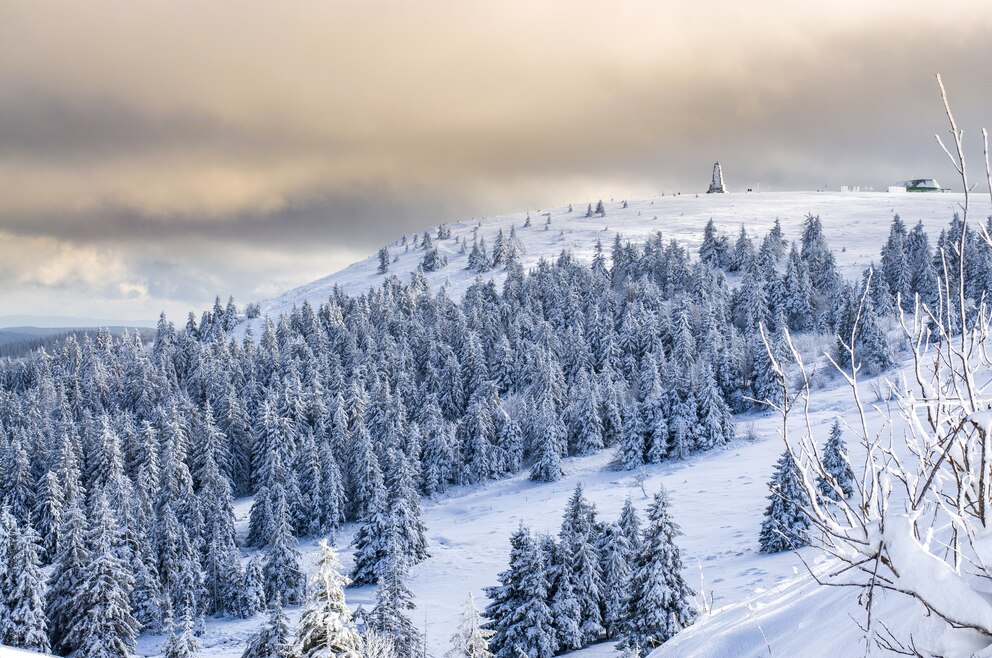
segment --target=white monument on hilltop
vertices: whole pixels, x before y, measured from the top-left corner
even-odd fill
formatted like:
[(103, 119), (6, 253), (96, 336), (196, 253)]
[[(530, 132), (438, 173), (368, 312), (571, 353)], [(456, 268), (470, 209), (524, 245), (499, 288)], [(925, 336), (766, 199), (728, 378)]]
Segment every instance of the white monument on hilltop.
[(716, 162), (713, 167), (712, 180), (711, 184), (707, 192), (708, 194), (717, 193), (726, 193), (727, 191), (723, 179), (721, 166), (719, 162)]

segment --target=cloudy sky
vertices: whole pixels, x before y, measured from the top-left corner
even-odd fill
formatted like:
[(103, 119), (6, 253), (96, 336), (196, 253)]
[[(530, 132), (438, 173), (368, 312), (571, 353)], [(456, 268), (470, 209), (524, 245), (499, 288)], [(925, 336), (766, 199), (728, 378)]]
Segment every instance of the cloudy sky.
[(76, 2), (0, 0), (0, 314), (65, 314), (116, 319), (153, 319), (162, 308), (178, 321), (219, 295), (257, 300), (334, 271), (403, 234), (441, 221), (605, 198), (705, 189), (713, 160), (722, 160), (729, 186), (780, 190), (856, 184), (882, 186), (911, 175), (930, 175), (953, 182), (932, 135), (945, 128), (933, 75), (942, 72), (967, 135), (992, 122), (992, 88), (987, 79), (992, 53), (992, 15), (980, 0), (853, 2), (625, 0), (621, 2), (554, 1), (258, 2), (252, 0)]

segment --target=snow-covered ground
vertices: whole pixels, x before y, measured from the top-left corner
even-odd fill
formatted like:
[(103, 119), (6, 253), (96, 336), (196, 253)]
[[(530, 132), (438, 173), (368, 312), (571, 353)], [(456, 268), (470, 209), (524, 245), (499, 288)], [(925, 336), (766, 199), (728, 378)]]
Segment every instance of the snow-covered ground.
[(47, 655), (49, 654), (40, 654), (32, 651), (28, 651), (20, 649), (16, 649), (4, 646), (0, 646), (0, 658), (27, 658)]
[[(712, 603), (713, 610), (661, 650), (657, 656), (840, 656), (864, 654), (863, 635), (856, 624), (865, 620), (852, 591), (816, 588), (796, 554), (765, 555), (757, 553), (757, 537), (768, 491), (766, 484), (782, 450), (777, 417), (768, 413), (736, 417), (739, 440), (733, 446), (680, 461), (646, 467), (648, 495), (662, 485), (670, 491), (673, 515), (685, 533), (680, 542), (685, 554), (688, 581)], [(597, 238), (608, 249), (616, 232), (638, 243), (657, 230), (695, 249), (700, 244), (705, 223), (711, 216), (719, 229), (735, 238), (741, 224), (758, 240), (779, 217), (787, 237), (798, 239), (806, 213), (819, 214), (843, 274), (854, 277), (870, 262), (877, 261), (893, 215), (899, 213), (910, 228), (921, 219), (933, 238), (946, 226), (962, 197), (955, 194), (911, 195), (817, 193), (782, 193), (663, 197), (628, 202), (606, 201), (607, 217), (584, 218), (585, 204), (551, 210), (551, 229), (544, 231), (542, 211), (530, 211), (532, 227), (523, 229), (526, 212), (451, 224), (452, 239), (434, 242), (448, 256), (448, 267), (426, 276), (433, 286), (447, 284), (456, 296), (474, 279), (453, 238), (470, 235), (475, 226), (490, 246), (498, 230), (516, 226), (525, 267), (568, 248), (580, 259), (590, 259)], [(522, 521), (538, 532), (557, 532), (563, 507), (579, 482), (603, 519), (615, 519), (628, 495), (642, 511), (648, 502), (633, 474), (609, 470), (610, 453), (605, 453), (566, 461), (567, 476), (554, 484), (532, 483), (524, 474), (480, 486), (454, 489), (438, 500), (424, 502), (424, 519), (429, 532), (431, 558), (412, 569), (410, 583), (418, 608), (414, 618), (425, 628), (432, 655), (443, 656), (469, 591), (484, 604), (483, 587), (495, 584), (507, 561), (510, 535)], [(336, 283), (354, 295), (382, 282), (374, 256), (330, 276), (262, 303), (263, 313), (274, 314), (307, 300), (321, 303)], [(261, 618), (241, 621), (210, 621), (201, 642), (204, 656), (239, 656)], [(814, 432), (824, 440), (835, 417), (847, 417), (852, 409), (850, 389), (837, 377), (815, 393), (811, 408)], [(418, 265), (424, 251), (412, 247), (407, 253), (396, 243), (388, 246), (399, 258), (390, 271), (404, 278)], [(164, 637), (141, 637), (138, 652), (147, 656), (160, 653)], [(356, 527), (344, 527), (337, 540), (346, 567), (352, 563), (348, 543)], [(349, 603), (368, 606), (373, 602), (373, 589), (348, 589)], [(313, 570), (316, 540), (301, 543), (307, 569)], [(973, 217), (989, 215), (988, 198), (973, 199)], [(235, 510), (244, 533), (250, 500), (241, 500)], [(603, 644), (581, 651), (588, 658), (613, 651), (611, 645)], [(870, 382), (865, 381), (863, 396), (873, 401)], [(881, 605), (906, 606), (905, 600), (890, 600)], [(816, 561), (816, 552), (805, 548), (804, 557)], [(289, 610), (293, 622), (299, 611)]]

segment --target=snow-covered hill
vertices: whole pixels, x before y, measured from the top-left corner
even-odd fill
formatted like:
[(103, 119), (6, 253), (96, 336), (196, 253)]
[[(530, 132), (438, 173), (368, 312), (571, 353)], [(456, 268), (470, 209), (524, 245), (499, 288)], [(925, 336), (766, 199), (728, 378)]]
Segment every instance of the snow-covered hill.
[[(468, 253), (462, 254), (459, 239), (466, 239), (471, 247), (474, 232), (491, 247), (500, 229), (507, 235), (515, 227), (525, 269), (566, 249), (581, 261), (589, 262), (598, 239), (608, 251), (617, 232), (637, 244), (660, 230), (665, 240), (676, 239), (694, 253), (702, 241), (704, 224), (712, 217), (717, 229), (735, 240), (741, 226), (759, 240), (779, 218), (787, 238), (798, 240), (806, 214), (820, 215), (828, 242), (835, 253), (843, 275), (857, 276), (863, 267), (878, 259), (879, 249), (886, 239), (893, 215), (899, 214), (910, 229), (921, 219), (933, 239), (945, 228), (964, 197), (960, 194), (917, 194), (798, 192), (666, 196), (628, 201), (625, 209), (622, 200), (604, 200), (606, 216), (586, 217), (586, 203), (574, 203), (572, 212), (565, 206), (448, 223), (452, 237), (433, 242), (448, 260), (447, 267), (424, 275), (432, 286), (447, 285), (451, 295), (458, 297), (478, 275), (467, 269)], [(359, 294), (380, 283), (386, 277), (377, 273), (378, 259), (373, 255), (325, 278), (299, 287), (261, 303), (262, 314), (276, 315), (308, 300), (315, 305), (326, 300), (336, 284), (349, 294)], [(390, 264), (390, 273), (406, 281), (422, 260), (425, 251), (412, 245), (412, 233), (408, 238), (409, 250), (398, 240), (386, 246), (398, 260)], [(977, 195), (971, 198), (972, 217), (987, 217), (990, 213), (989, 198)], [(500, 281), (505, 275), (497, 269), (484, 275)], [(424, 228), (435, 236), (437, 226)], [(532, 226), (523, 228), (528, 215)], [(551, 218), (547, 231), (544, 223)]]
[[(690, 569), (686, 579), (712, 604), (712, 611), (656, 654), (662, 656), (851, 655), (864, 652), (863, 634), (858, 627), (864, 614), (849, 591), (816, 588), (796, 554), (765, 555), (757, 553), (757, 536), (768, 493), (766, 484), (782, 448), (777, 432), (779, 419), (770, 415), (736, 416), (737, 436), (750, 436), (725, 449), (693, 457), (685, 462), (647, 466), (644, 487), (649, 494), (663, 484), (670, 491), (673, 514), (685, 533), (680, 542)], [(498, 231), (516, 230), (525, 268), (566, 248), (581, 260), (590, 260), (597, 239), (608, 249), (616, 232), (638, 243), (657, 231), (694, 249), (701, 243), (704, 224), (712, 217), (718, 229), (734, 238), (742, 225), (759, 240), (778, 217), (788, 239), (798, 239), (804, 217), (809, 213), (821, 216), (826, 236), (843, 274), (852, 278), (877, 257), (896, 213), (911, 227), (921, 219), (933, 239), (946, 226), (963, 198), (955, 194), (915, 195), (824, 193), (768, 193), (660, 197), (626, 202), (605, 200), (606, 217), (585, 218), (585, 205), (530, 212), (531, 226), (524, 228), (528, 212), (448, 224), (452, 237), (434, 243), (449, 260), (446, 268), (425, 275), (432, 286), (446, 285), (458, 297), (477, 276), (466, 269), (467, 255), (460, 253), (459, 237), (471, 243), (474, 230), (491, 245)], [(418, 607), (415, 619), (424, 626), (433, 655), (443, 655), (469, 591), (482, 601), (482, 588), (497, 583), (497, 574), (506, 567), (510, 534), (523, 522), (539, 532), (557, 532), (565, 502), (579, 482), (603, 519), (614, 520), (628, 495), (642, 511), (648, 501), (632, 474), (608, 470), (611, 454), (567, 460), (567, 477), (553, 484), (530, 483), (525, 474), (476, 487), (452, 489), (441, 499), (424, 503), (432, 557), (412, 570), (410, 582)], [(375, 255), (336, 273), (262, 303), (262, 314), (277, 314), (307, 300), (316, 305), (326, 299), (336, 284), (352, 295), (382, 283)], [(257, 620), (211, 622), (201, 643), (207, 655), (238, 656)], [(813, 432), (825, 438), (833, 418), (851, 413), (850, 393), (839, 379), (819, 391), (813, 401)], [(416, 269), (425, 253), (408, 238), (409, 250), (398, 241), (387, 246), (396, 259), (389, 271), (405, 279)], [(368, 606), (374, 601), (371, 587), (347, 592), (351, 604)], [(347, 567), (352, 563), (348, 541), (356, 528), (347, 525), (337, 538)], [(150, 655), (160, 650), (162, 638), (144, 637), (139, 648)], [(973, 217), (989, 215), (988, 199), (972, 199)], [(316, 542), (301, 545), (312, 570)], [(604, 644), (584, 650), (587, 655), (608, 654), (613, 648)], [(250, 501), (242, 501), (236, 513), (245, 524)], [(504, 274), (495, 270), (484, 275), (499, 280)], [(865, 382), (864, 396), (871, 400), (870, 382)], [(805, 558), (815, 560), (815, 553), (806, 548)], [(883, 604), (905, 607), (903, 600)], [(550, 213), (550, 227), (545, 231), (546, 213)]]
[[(782, 449), (779, 416), (759, 413), (735, 416), (739, 439), (727, 448), (697, 455), (686, 461), (644, 466), (644, 490), (651, 494), (663, 485), (670, 494), (673, 515), (685, 534), (679, 539), (687, 568), (686, 578), (712, 610), (654, 654), (654, 658), (697, 656), (732, 658), (751, 656), (842, 656), (863, 654), (864, 638), (857, 624), (865, 622), (865, 611), (857, 606), (856, 591), (816, 587), (798, 555), (789, 552), (770, 555), (758, 553), (758, 534), (768, 494), (767, 483)], [(634, 473), (611, 471), (609, 450), (593, 456), (566, 460), (567, 475), (556, 483), (534, 483), (524, 474), (479, 486), (454, 488), (438, 500), (424, 500), (423, 516), (429, 535), (431, 558), (412, 569), (408, 583), (418, 605), (413, 617), (426, 632), (432, 655), (443, 656), (460, 618), (461, 609), (470, 592), (484, 603), (483, 587), (497, 583), (497, 574), (506, 568), (510, 536), (521, 522), (538, 532), (557, 533), (565, 503), (580, 482), (602, 519), (616, 520), (628, 495), (642, 514), (648, 502)], [(200, 642), (204, 655), (237, 658), (262, 617), (245, 620), (211, 620)], [(850, 391), (839, 377), (815, 394), (810, 408), (813, 434), (825, 438), (834, 419), (852, 413)], [(353, 524), (343, 527), (336, 541), (346, 568), (353, 566), (349, 540), (358, 527)], [(349, 604), (369, 608), (375, 603), (373, 587), (346, 590)], [(165, 645), (163, 636), (141, 636), (138, 651), (143, 655), (157, 656)], [(317, 553), (317, 540), (301, 543), (306, 571), (313, 572)], [(574, 652), (584, 658), (612, 654), (612, 642)], [(246, 531), (250, 500), (242, 499), (236, 508), (240, 534)], [(911, 603), (891, 596), (883, 605), (906, 611)], [(873, 402), (872, 379), (862, 381), (862, 396)], [(813, 563), (819, 561), (815, 549), (806, 548), (801, 556)], [(860, 458), (858, 446), (851, 444), (852, 458)], [(794, 431), (802, 431), (802, 421), (796, 417)], [(289, 609), (290, 619), (295, 622), (299, 610)]]

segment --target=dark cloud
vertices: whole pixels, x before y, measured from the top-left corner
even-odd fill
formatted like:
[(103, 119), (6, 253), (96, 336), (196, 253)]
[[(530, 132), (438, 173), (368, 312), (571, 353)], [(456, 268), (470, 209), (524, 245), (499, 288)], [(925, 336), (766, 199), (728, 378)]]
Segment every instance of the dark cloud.
[[(992, 88), (981, 83), (992, 52), (992, 21), (977, 0), (952, 0), (939, 11), (917, 11), (903, 2), (841, 0), (828, 6), (770, 1), (691, 3), (505, 2), (261, 4), (220, 0), (217, 4), (96, 2), (81, 14), (71, 4), (5, 6), (0, 12), (0, 231), (2, 306), (63, 305), (66, 299), (22, 294), (32, 285), (48, 290), (76, 288), (90, 300), (127, 298), (149, 310), (209, 303), (215, 293), (254, 298), (326, 273), (404, 233), (454, 219), (565, 203), (705, 187), (713, 160), (720, 159), (732, 188), (801, 189), (847, 184), (882, 186), (916, 175), (952, 177), (931, 136), (945, 127), (933, 73), (943, 71), (962, 125), (975, 137), (992, 103)], [(91, 267), (107, 267), (107, 285), (86, 279)]]

